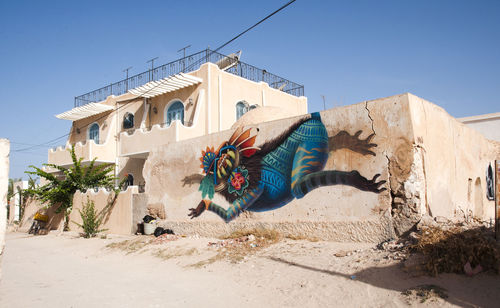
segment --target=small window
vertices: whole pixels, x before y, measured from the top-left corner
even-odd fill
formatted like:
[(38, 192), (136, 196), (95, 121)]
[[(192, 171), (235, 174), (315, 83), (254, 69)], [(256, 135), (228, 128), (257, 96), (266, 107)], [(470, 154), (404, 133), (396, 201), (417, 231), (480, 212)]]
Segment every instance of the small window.
[(123, 120), (123, 128), (125, 129), (129, 129), (134, 127), (134, 115), (131, 113), (126, 113)]
[(93, 141), (97, 144), (99, 144), (99, 126), (97, 123), (93, 123), (90, 127), (89, 130), (89, 134), (88, 139), (91, 140), (95, 140)]
[(236, 120), (237, 120), (242, 116), (249, 110), (248, 103), (244, 101), (241, 101), (236, 104)]
[(165, 118), (165, 122), (168, 127), (173, 121), (177, 120), (181, 121), (182, 124), (184, 124), (184, 106), (182, 102), (181, 101), (177, 101), (170, 105), (170, 106), (166, 111)]

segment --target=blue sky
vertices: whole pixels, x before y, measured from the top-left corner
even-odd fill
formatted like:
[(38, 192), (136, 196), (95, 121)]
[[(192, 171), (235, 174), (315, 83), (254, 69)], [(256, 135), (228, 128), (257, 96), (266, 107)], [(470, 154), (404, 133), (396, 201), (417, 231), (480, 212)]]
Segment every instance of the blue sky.
[[(299, 0), (222, 50), (226, 54), (242, 49), (243, 61), (304, 85), (310, 112), (323, 109), (322, 94), (326, 97), (328, 108), (406, 92), (410, 92), (440, 105), (455, 117), (460, 117), (500, 111), (500, 1), (346, 1), (313, 1)], [(124, 78), (123, 69), (132, 65), (131, 75), (147, 70), (147, 60), (158, 56), (157, 64), (167, 63), (179, 57), (178, 49), (189, 44), (193, 45), (187, 52), (196, 52), (209, 46), (215, 48), (282, 5), (287, 1), (0, 1), (0, 81), (1, 105), (4, 112), (0, 137), (11, 139), (11, 177), (26, 177), (23, 173), (31, 163), (38, 166), (47, 161), (47, 147), (37, 147), (23, 151), (18, 150), (56, 138), (69, 132), (71, 122), (57, 119), (54, 115), (73, 108), (74, 97)], [(63, 138), (53, 145), (65, 144)]]

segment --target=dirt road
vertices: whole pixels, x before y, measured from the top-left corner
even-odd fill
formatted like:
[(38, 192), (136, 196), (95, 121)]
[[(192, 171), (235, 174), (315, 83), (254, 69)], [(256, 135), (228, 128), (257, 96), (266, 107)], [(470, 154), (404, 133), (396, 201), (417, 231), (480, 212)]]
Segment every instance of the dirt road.
[[(37, 237), (19, 233), (8, 233), (0, 286), (0, 307), (246, 307), (391, 307), (428, 305), (433, 306), (497, 306), (500, 301), (500, 277), (486, 272), (471, 278), (458, 275), (443, 275), (437, 278), (425, 277), (412, 278), (402, 271), (396, 261), (385, 259), (383, 254), (372, 250), (373, 244), (347, 244), (285, 240), (252, 254), (235, 263), (220, 257), (215, 248), (208, 247), (207, 243), (214, 240), (202, 238), (184, 238), (154, 245), (148, 242), (152, 237), (124, 237), (84, 239), (75, 236), (51, 234)], [(412, 298), (401, 295), (401, 291), (419, 285), (436, 285), (446, 290), (447, 298), (434, 297), (421, 304), (421, 298)], [(345, 257), (338, 257), (340, 250), (353, 252)]]

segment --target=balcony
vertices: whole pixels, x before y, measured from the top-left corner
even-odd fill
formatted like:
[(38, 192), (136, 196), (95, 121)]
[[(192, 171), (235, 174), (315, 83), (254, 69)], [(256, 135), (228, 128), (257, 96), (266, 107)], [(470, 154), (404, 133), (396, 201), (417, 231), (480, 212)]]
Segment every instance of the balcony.
[(142, 129), (137, 129), (130, 133), (128, 132), (122, 132), (120, 135), (120, 145), (121, 151), (120, 155), (123, 156), (139, 158), (146, 158), (152, 148), (170, 143), (188, 139), (200, 136), (201, 132), (196, 126), (186, 126), (177, 120), (172, 122), (170, 126), (161, 125), (157, 124), (152, 126), (150, 130)]
[(270, 73), (265, 70), (240, 61), (237, 56), (227, 56), (212, 50), (206, 49), (166, 64), (162, 65), (139, 74), (76, 97), (75, 96), (74, 107), (79, 107), (92, 102), (99, 102), (105, 100), (108, 96), (113, 95), (118, 96), (126, 93), (129, 89), (133, 89), (143, 85), (151, 81), (157, 81), (176, 74), (190, 72), (199, 69), (202, 64), (210, 62), (216, 64), (222, 69), (227, 72), (255, 82), (265, 82), (271, 87), (295, 96), (299, 97), (304, 95), (304, 86)]
[[(110, 142), (107, 142), (103, 144), (97, 144), (92, 140), (88, 140), (84, 143), (78, 142), (75, 145), (75, 153), (78, 158), (82, 157), (83, 164), (89, 163), (92, 159), (96, 158), (96, 164), (111, 163), (115, 163), (116, 150), (116, 146)], [(54, 164), (65, 167), (70, 167), (73, 163), (70, 152), (71, 145), (67, 145), (64, 147), (61, 146), (54, 149), (48, 149), (48, 164)]]

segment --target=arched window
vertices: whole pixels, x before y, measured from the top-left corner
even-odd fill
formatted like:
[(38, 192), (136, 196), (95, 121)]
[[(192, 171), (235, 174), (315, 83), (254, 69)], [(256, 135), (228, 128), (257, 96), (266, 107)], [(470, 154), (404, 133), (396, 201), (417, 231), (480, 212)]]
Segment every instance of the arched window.
[(134, 127), (134, 115), (131, 113), (126, 113), (123, 120), (123, 128), (125, 129), (129, 129)]
[(244, 101), (241, 101), (236, 104), (236, 120), (237, 120), (242, 116), (249, 110), (248, 103)]
[(165, 116), (165, 122), (167, 126), (171, 124), (173, 122), (171, 121), (180, 120), (183, 125), (184, 123), (184, 106), (182, 102), (180, 101), (174, 101), (176, 102), (172, 103), (166, 111)]
[(93, 123), (90, 127), (89, 129), (89, 133), (88, 138), (90, 140), (95, 140), (93, 141), (97, 144), (99, 144), (99, 126), (97, 123)]

